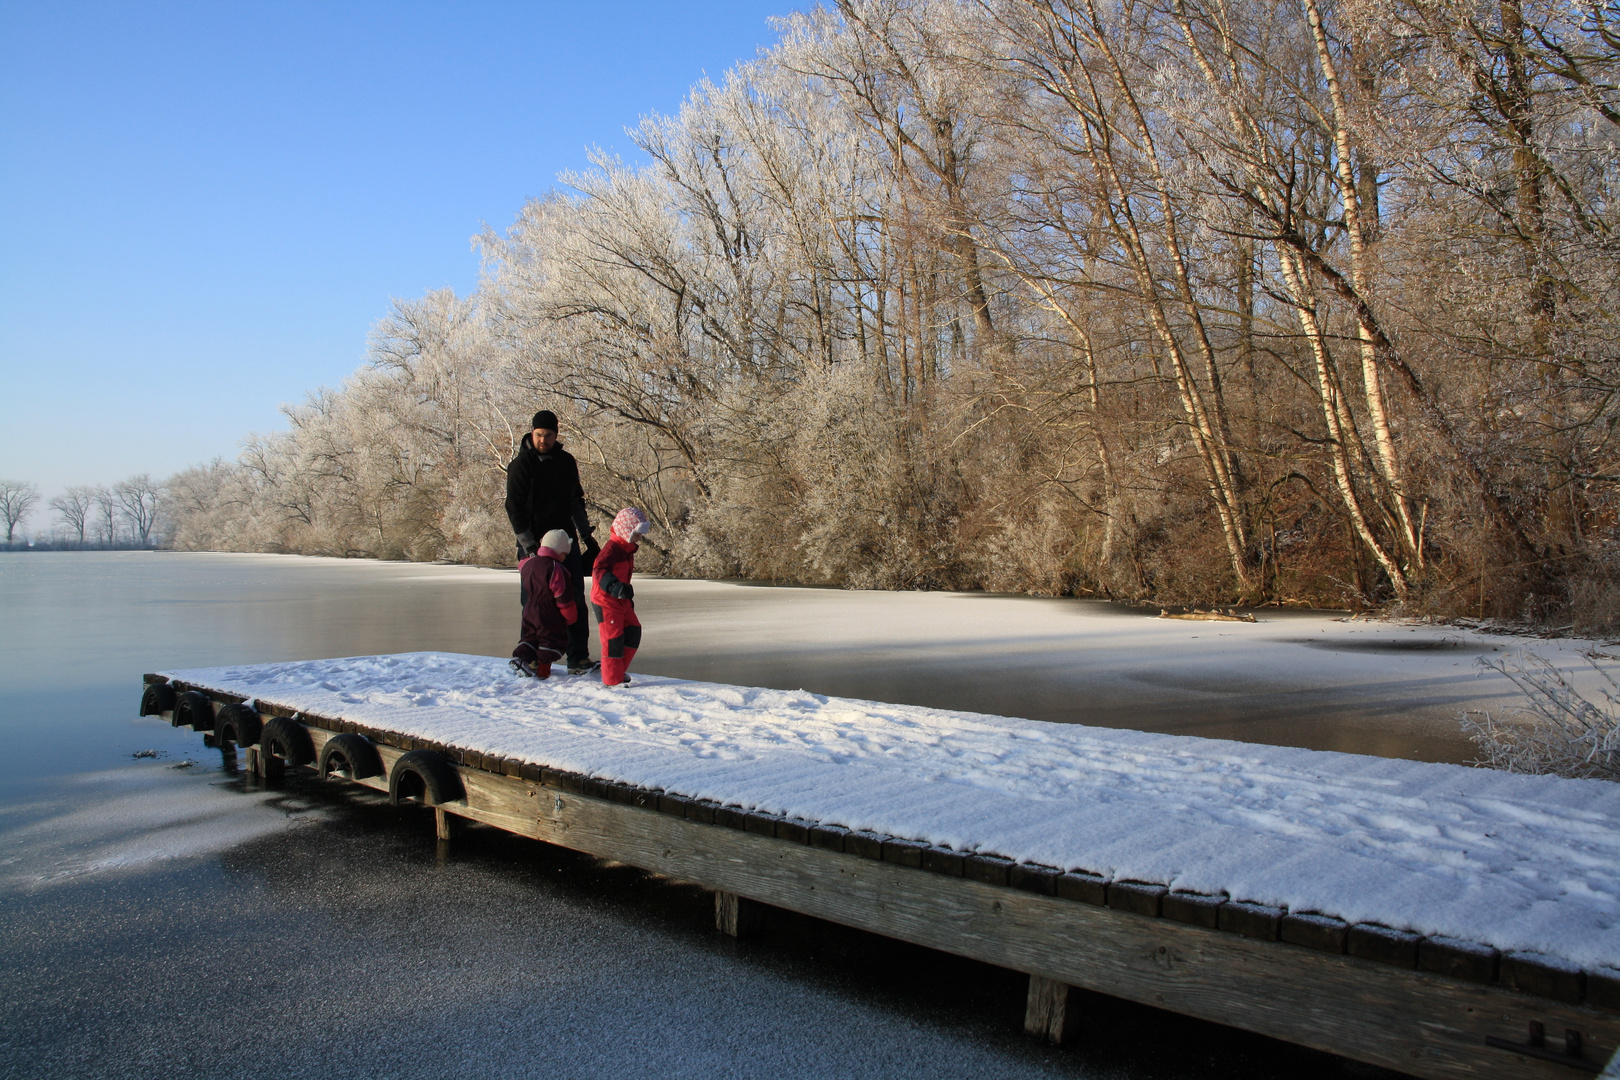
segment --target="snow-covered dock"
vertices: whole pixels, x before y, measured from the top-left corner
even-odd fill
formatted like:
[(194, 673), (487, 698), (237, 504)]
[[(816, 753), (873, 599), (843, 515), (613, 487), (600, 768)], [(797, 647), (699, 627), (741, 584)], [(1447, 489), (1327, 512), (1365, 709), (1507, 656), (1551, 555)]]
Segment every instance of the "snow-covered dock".
[(249, 746), (263, 721), (283, 717), (256, 754), (320, 766), (376, 788), (440, 803), (439, 814), (466, 817), (717, 889), (717, 909), (735, 930), (750, 901), (766, 902), (1031, 973), (1029, 1027), (1056, 1038), (1075, 1025), (1065, 987), (1087, 987), (1425, 1076), (1560, 1075), (1602, 1064), (1620, 1043), (1620, 786), (1359, 756), (1073, 726), (643, 676), (632, 687), (607, 689), (591, 679), (521, 680), (491, 657), (424, 653), (170, 672), (149, 677), (144, 707)]

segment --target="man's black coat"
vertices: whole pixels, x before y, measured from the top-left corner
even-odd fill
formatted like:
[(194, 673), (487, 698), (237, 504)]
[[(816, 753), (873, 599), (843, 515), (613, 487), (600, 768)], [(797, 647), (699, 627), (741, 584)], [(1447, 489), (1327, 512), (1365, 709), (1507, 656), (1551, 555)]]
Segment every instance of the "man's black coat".
[(587, 545), (593, 547), (576, 460), (559, 444), (543, 455), (534, 449), (530, 435), (524, 434), (519, 452), (508, 467), (505, 507), (513, 530), (525, 552), (536, 550), (539, 540), (549, 530), (562, 529), (576, 541), (574, 550), (578, 552)]

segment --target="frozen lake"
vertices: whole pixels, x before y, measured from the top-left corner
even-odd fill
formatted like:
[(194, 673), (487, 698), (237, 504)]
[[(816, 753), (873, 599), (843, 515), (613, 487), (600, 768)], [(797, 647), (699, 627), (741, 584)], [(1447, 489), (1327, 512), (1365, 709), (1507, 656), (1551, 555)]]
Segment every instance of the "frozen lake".
[[(721, 941), (707, 927), (707, 898), (693, 890), (480, 829), (446, 857), (411, 813), (336, 797), (314, 783), (278, 793), (247, 792), (193, 734), (134, 717), (142, 671), (417, 650), (507, 654), (517, 625), (515, 574), (479, 569), (264, 556), (66, 553), (0, 556), (0, 941), (0, 1073), (58, 1076), (248, 1075), (272, 1064), (285, 1075), (528, 1075), (538, 1063), (567, 1075), (728, 1075), (1131, 1076), (1375, 1075), (1323, 1056), (1097, 997), (1090, 1037), (1058, 1052), (1021, 1037), (1023, 980), (1017, 975), (785, 916), (758, 942)], [(637, 603), (648, 629), (635, 671), (992, 713), (1441, 761), (1468, 759), (1456, 714), (1513, 700), (1505, 679), (1476, 669), (1478, 655), (1503, 655), (1521, 643), (1435, 628), (1382, 626), (1315, 613), (1265, 613), (1257, 624), (1162, 621), (1094, 602), (940, 594), (879, 594), (637, 579)], [(1581, 643), (1532, 643), (1538, 651), (1573, 663)]]

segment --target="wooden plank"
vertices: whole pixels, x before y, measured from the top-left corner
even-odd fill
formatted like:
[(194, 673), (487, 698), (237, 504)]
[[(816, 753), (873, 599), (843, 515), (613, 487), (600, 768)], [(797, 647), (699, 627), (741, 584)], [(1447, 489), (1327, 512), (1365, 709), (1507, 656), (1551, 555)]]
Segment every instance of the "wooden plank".
[(1554, 1031), (1581, 1030), (1589, 1059), (1600, 1064), (1620, 1043), (1620, 1016), (1477, 984), (1238, 935), (944, 876), (689, 822), (569, 794), (553, 799), (539, 825), (542, 839), (702, 885), (888, 936), (1423, 1076), (1439, 1078), (1501, 1076), (1558, 1077), (1566, 1067), (1488, 1047), (1487, 1036), (1522, 1040), (1531, 1019)]
[[(1052, 983), (1085, 988), (1436, 1080), (1509, 1075), (1550, 1080), (1571, 1075), (1570, 1067), (1487, 1046), (1486, 1038), (1522, 1042), (1532, 1021), (1551, 1031), (1579, 1030), (1585, 1059), (1600, 1067), (1620, 1046), (1620, 1016), (1590, 1007), (1566, 1004), (1488, 985), (1065, 899), (1061, 886), (1050, 896), (915, 869), (905, 861), (877, 861), (726, 827), (707, 825), (640, 807), (541, 786), (519, 778), (457, 766), (468, 795), (444, 807), (446, 812), (730, 894), (1024, 972)], [(403, 751), (378, 746), (389, 768)], [(331, 734), (311, 727), (317, 751)], [(384, 791), (387, 782), (373, 777), (358, 783)]]

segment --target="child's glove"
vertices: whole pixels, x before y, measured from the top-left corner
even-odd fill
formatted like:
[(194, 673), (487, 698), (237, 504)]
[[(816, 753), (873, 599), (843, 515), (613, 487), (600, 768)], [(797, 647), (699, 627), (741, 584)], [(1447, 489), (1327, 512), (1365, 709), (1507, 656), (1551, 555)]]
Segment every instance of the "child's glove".
[(610, 571), (604, 570), (600, 579), (595, 582), (596, 586), (608, 597), (621, 600), (631, 600), (634, 594), (633, 589), (628, 583), (619, 581)]

